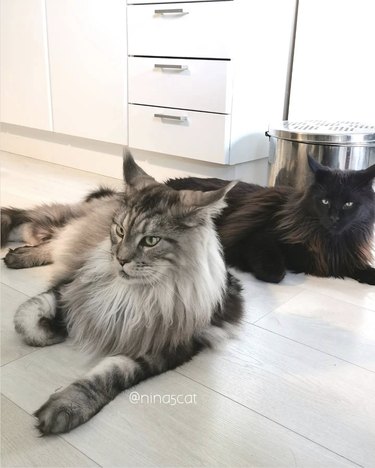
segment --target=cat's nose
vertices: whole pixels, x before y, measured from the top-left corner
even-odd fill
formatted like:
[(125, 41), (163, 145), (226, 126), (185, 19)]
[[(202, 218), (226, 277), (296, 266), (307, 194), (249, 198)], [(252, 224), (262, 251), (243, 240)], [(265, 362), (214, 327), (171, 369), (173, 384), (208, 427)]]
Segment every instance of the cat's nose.
[(117, 257), (117, 259), (121, 266), (123, 266), (128, 263), (130, 263), (131, 260), (126, 258), (121, 258)]
[(339, 220), (339, 216), (336, 214), (332, 214), (334, 215), (330, 215), (330, 220), (334, 223), (335, 223)]

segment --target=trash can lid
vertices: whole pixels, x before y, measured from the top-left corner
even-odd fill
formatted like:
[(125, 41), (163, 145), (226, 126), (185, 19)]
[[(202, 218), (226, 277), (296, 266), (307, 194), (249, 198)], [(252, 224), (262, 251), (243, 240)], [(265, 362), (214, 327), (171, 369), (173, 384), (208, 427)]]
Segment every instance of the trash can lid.
[(269, 130), (265, 135), (275, 137), (281, 139), (314, 144), (343, 145), (375, 146), (375, 125), (370, 125), (365, 123), (346, 121), (330, 121), (320, 120), (290, 121), (285, 120), (275, 125), (270, 125)]

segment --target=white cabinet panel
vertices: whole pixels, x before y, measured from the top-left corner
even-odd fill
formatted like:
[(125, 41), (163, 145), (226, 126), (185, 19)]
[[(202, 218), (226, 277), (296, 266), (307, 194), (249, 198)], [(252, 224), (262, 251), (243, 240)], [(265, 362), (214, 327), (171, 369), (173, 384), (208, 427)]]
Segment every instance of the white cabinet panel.
[(228, 147), (229, 149), (230, 116), (200, 112), (186, 111), (138, 105), (129, 105), (129, 146), (139, 149), (168, 154), (222, 164), (227, 164), (229, 160)]
[(231, 67), (231, 62), (222, 60), (200, 60), (134, 57), (129, 57), (128, 65), (129, 69), (129, 102), (140, 104), (197, 110), (220, 113), (230, 113), (232, 92)]
[(217, 2), (206, 2), (145, 5), (128, 5), (128, 49), (130, 55), (145, 55), (171, 57), (231, 58), (231, 36), (225, 33), (232, 21), (232, 17), (234, 5), (234, 1), (221, 1)]
[(375, 75), (374, 58), (375, 36), (374, 20), (375, 16), (375, 0), (300, 0), (298, 18), (292, 83), (289, 114), (289, 120), (317, 119), (322, 120), (356, 120), (375, 123)]
[(127, 99), (126, 92), (126, 3), (122, 0), (47, 0), (47, 17), (49, 44), (54, 128), (57, 132), (121, 144), (127, 144), (126, 103)]
[(1, 0), (0, 55), (1, 62), (0, 73), (0, 117), (1, 121), (17, 125), (47, 130), (52, 130), (50, 107), (50, 96), (47, 51), (45, 16), (45, 0)]

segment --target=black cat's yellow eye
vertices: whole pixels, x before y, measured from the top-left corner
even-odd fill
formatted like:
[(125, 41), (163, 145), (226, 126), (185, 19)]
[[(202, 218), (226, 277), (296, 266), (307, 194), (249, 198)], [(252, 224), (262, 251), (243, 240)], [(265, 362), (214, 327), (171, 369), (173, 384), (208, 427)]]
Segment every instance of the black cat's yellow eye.
[(116, 233), (120, 238), (124, 237), (124, 228), (122, 226), (118, 225), (116, 225)]
[(161, 238), (156, 236), (145, 236), (141, 241), (141, 245), (148, 247), (152, 247), (156, 245), (160, 242)]
[(321, 199), (321, 203), (324, 205), (326, 205), (326, 206), (330, 204), (329, 200), (327, 199)]
[(348, 209), (352, 207), (354, 203), (352, 202), (346, 202), (343, 206), (344, 209)]

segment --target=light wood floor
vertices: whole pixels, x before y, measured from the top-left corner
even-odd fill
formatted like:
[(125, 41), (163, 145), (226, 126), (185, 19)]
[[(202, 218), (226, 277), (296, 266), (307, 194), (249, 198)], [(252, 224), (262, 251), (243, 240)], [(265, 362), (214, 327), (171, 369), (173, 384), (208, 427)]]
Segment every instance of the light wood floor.
[[(280, 286), (258, 282), (251, 275), (241, 274), (246, 296), (246, 321), (239, 339), (227, 343), (220, 352), (204, 352), (185, 366), (140, 384), (134, 389), (145, 398), (155, 395), (155, 403), (131, 403), (128, 391), (119, 396), (87, 424), (64, 436), (37, 438), (32, 413), (52, 394), (89, 368), (88, 359), (68, 343), (41, 349), (25, 346), (13, 330), (12, 317), (18, 305), (31, 296), (44, 290), (53, 266), (20, 271), (6, 269), (1, 261), (2, 466), (75, 467), (170, 466), (333, 467), (375, 466), (375, 288), (348, 280), (321, 279), (289, 274)], [(2, 153), (1, 204), (27, 207), (39, 202), (75, 201), (98, 183), (122, 184), (118, 181), (18, 156)], [(188, 403), (173, 405), (167, 403), (169, 396), (184, 395)]]

